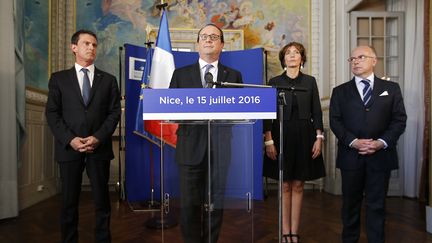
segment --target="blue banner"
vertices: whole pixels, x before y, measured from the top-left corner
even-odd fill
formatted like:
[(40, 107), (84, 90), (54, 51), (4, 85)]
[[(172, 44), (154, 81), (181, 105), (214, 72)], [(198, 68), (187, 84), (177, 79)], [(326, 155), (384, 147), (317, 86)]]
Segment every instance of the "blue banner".
[[(126, 117), (125, 122), (125, 140), (126, 144), (125, 161), (125, 182), (127, 198), (129, 202), (145, 201), (150, 199), (152, 190), (154, 191), (154, 200), (160, 200), (160, 148), (147, 140), (133, 134), (135, 128), (135, 124), (141, 87), (141, 80), (145, 63), (146, 51), (144, 47), (126, 44), (125, 49), (125, 86), (126, 94), (125, 113)], [(231, 172), (227, 179), (227, 184), (231, 189), (235, 185), (243, 188), (247, 191), (253, 191), (252, 195), (254, 199), (263, 199), (262, 180), (262, 160), (263, 156), (262, 145), (262, 124), (261, 120), (257, 120), (253, 127), (253, 147), (255, 148), (253, 156), (253, 186), (248, 185), (244, 185), (242, 174), (244, 173), (244, 168), (239, 164), (233, 165)], [(263, 56), (262, 49), (250, 49), (250, 50), (222, 52), (220, 61), (224, 64), (238, 70), (242, 73), (244, 83), (251, 84), (263, 84)], [(179, 52), (173, 51), (176, 68), (191, 64), (197, 62), (199, 55), (195, 52)], [(171, 174), (170, 178), (175, 178), (177, 174), (176, 164), (174, 160), (175, 149), (165, 146), (164, 149), (164, 155), (165, 159), (170, 158), (172, 162), (167, 164), (164, 170)], [(234, 144), (240, 145), (250, 142), (250, 139), (240, 136), (235, 138)], [(239, 191), (231, 192), (226, 193), (234, 196), (239, 195)], [(174, 189), (169, 188), (169, 182), (164, 188), (175, 193)], [(272, 110), (276, 108), (276, 102), (269, 106)], [(205, 89), (200, 89), (200, 92), (206, 92)]]

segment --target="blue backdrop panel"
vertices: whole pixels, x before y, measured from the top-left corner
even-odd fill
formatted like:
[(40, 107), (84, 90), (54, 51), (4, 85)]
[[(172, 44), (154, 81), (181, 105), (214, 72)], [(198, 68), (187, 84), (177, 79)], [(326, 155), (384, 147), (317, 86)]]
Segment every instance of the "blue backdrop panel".
[[(129, 73), (129, 70), (140, 70), (145, 66), (144, 61), (146, 54), (146, 49), (142, 47), (131, 45), (125, 45), (125, 52), (126, 56), (125, 67), (125, 93), (126, 97), (125, 104), (125, 146), (126, 150), (125, 155), (125, 186), (127, 199), (131, 202), (149, 200), (151, 188), (155, 188), (155, 199), (160, 201), (160, 163), (160, 155), (159, 148), (147, 140), (134, 134), (135, 122), (136, 114), (138, 106), (138, 102), (141, 86), (141, 80), (132, 79), (133, 74)], [(132, 62), (130, 57), (140, 59)], [(154, 168), (153, 172), (150, 167)], [(153, 180), (150, 179), (153, 175)], [(152, 185), (151, 180), (154, 184)]]
[[(155, 199), (160, 201), (160, 148), (147, 140), (134, 134), (133, 133), (141, 81), (133, 79), (133, 73), (129, 70), (138, 70), (144, 67), (144, 61), (146, 54), (146, 48), (127, 44), (125, 46), (126, 61), (125, 70), (126, 76), (125, 80), (126, 104), (125, 114), (126, 136), (125, 174), (127, 199), (131, 202), (149, 200), (151, 187), (155, 189)], [(227, 184), (228, 188), (241, 188), (241, 190), (231, 190), (227, 192), (227, 196), (236, 197), (236, 193), (244, 195), (243, 190), (252, 190), (254, 199), (262, 199), (263, 195), (262, 184), (262, 121), (258, 120), (253, 127), (253, 148), (254, 146), (253, 161), (249, 161), (253, 164), (253, 185), (244, 185), (244, 179), (241, 175), (242, 168), (235, 165), (230, 168)], [(238, 70), (242, 73), (244, 83), (257, 84), (263, 84), (263, 56), (262, 49), (251, 49), (249, 50), (222, 52), (220, 63)], [(176, 68), (188, 65), (196, 62), (199, 55), (195, 52), (173, 52)], [(165, 145), (164, 152), (165, 160), (171, 158), (165, 169), (166, 173), (170, 175), (170, 181), (178, 179), (177, 170), (174, 161), (174, 157), (175, 149)], [(232, 144), (236, 146), (241, 146), (249, 141), (245, 140), (248, 136), (238, 136), (233, 140)], [(178, 193), (178, 188), (170, 186), (176, 183), (165, 183), (165, 190), (170, 192), (175, 195)], [(150, 170), (152, 164), (155, 171)], [(238, 161), (238, 158), (233, 158), (233, 161)]]

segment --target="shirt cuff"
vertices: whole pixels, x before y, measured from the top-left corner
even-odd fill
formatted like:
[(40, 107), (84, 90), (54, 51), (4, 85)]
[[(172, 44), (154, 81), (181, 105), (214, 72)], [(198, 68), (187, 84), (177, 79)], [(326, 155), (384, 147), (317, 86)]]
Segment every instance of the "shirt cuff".
[(384, 146), (384, 150), (385, 149), (389, 146), (388, 145), (383, 139), (379, 138), (380, 139), (376, 139), (378, 140), (382, 142), (383, 142)]
[(355, 138), (349, 145), (349, 147), (352, 147), (353, 143), (359, 139)]

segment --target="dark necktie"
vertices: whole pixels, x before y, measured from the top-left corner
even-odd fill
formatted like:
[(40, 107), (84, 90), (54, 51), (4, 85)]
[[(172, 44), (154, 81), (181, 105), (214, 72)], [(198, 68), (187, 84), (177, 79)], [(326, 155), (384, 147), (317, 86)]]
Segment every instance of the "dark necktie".
[(84, 102), (85, 105), (87, 105), (89, 100), (90, 92), (91, 88), (90, 86), (90, 82), (88, 74), (89, 69), (83, 68), (81, 70), (84, 74), (83, 78), (82, 95)]
[(213, 81), (213, 76), (209, 71), (213, 66), (212, 64), (208, 64), (205, 66), (204, 77), (204, 78), (202, 82), (204, 88), (209, 87), (213, 86), (211, 85), (213, 84), (208, 83), (208, 81)]
[(368, 80), (361, 80), (361, 82), (365, 85), (363, 89), (363, 102), (366, 107), (369, 103), (371, 98), (372, 90), (372, 89), (370, 85), (370, 81)]

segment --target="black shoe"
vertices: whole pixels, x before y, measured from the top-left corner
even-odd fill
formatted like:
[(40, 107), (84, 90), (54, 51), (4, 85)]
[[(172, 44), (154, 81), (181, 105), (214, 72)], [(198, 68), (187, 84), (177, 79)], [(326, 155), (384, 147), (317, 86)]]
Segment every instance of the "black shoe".
[(290, 236), (291, 242), (296, 243), (300, 243), (300, 236), (297, 234), (290, 234)]
[[(291, 234), (284, 234), (286, 235), (282, 235), (282, 242), (287, 243), (291, 242)], [(289, 240), (290, 238), (290, 242)]]

